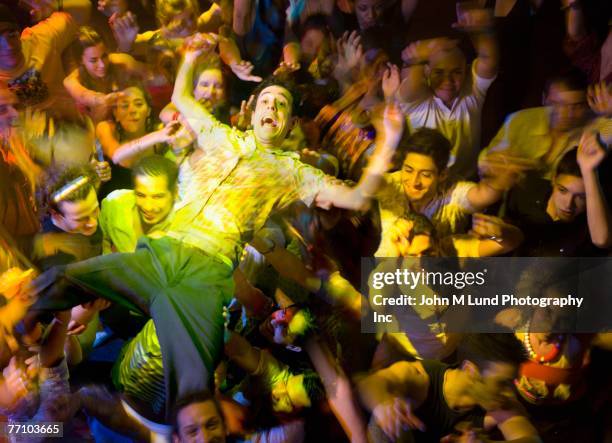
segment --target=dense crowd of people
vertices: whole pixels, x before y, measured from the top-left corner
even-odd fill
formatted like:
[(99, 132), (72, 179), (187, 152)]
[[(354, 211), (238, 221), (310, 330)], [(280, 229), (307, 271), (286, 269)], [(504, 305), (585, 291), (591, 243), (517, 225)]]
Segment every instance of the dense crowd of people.
[[(492, 442), (612, 442), (611, 334), (559, 332), (551, 309), (499, 312), (495, 318), (503, 332), (480, 333), (448, 331), (437, 307), (409, 310), (403, 318), (415, 326), (404, 332), (362, 333), (362, 313), (373, 295), (363, 285), (361, 257), (395, 258), (394, 264), (423, 257), (608, 257), (612, 249), (612, 159), (612, 4), (604, 0), (218, 0), (0, 0), (0, 368), (0, 421), (8, 423), (63, 423), (63, 440), (106, 442)], [(527, 280), (531, 295), (565, 293), (555, 276), (542, 273)], [(43, 441), (50, 436), (8, 432), (9, 441)]]

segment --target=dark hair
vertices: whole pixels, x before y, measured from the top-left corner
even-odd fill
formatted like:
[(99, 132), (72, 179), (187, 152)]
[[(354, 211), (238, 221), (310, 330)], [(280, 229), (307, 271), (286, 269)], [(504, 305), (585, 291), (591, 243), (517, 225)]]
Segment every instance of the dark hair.
[(225, 419), (223, 415), (222, 410), (218, 402), (213, 393), (208, 390), (198, 392), (190, 393), (178, 398), (174, 405), (172, 413), (172, 423), (174, 431), (178, 433), (178, 417), (180, 413), (185, 407), (198, 403), (204, 403), (212, 401), (219, 415), (225, 424)]
[(587, 90), (587, 82), (584, 75), (580, 72), (576, 70), (572, 70), (572, 71), (566, 74), (560, 75), (555, 76), (547, 79), (544, 88), (544, 92), (545, 96), (548, 96), (550, 89), (553, 85), (558, 85), (563, 86), (565, 90), (572, 91)]
[(517, 366), (528, 360), (528, 356), (522, 344), (508, 328), (508, 332), (500, 333), (471, 333), (464, 336), (458, 347), (458, 357), (462, 360), (466, 360), (476, 364), (481, 370), (485, 367), (487, 363), (493, 362), (508, 363)]
[(306, 392), (311, 402), (311, 407), (313, 407), (322, 400), (326, 398), (326, 394), (320, 378), (318, 373), (312, 370), (306, 370), (303, 374), (303, 384)]
[(292, 111), (292, 116), (298, 116), (301, 108), (301, 96), (295, 83), (293, 82), (277, 76), (270, 76), (265, 79), (256, 87), (252, 93), (255, 97), (252, 110), (254, 110), (259, 96), (263, 90), (271, 86), (276, 86), (284, 88), (290, 93), (293, 102)]
[(174, 17), (174, 16), (179, 14), (186, 10), (191, 9), (193, 12), (196, 19), (199, 17), (199, 6), (197, 1), (191, 0), (156, 0), (155, 4), (156, 18), (160, 26), (167, 25)]
[(140, 159), (134, 165), (131, 170), (132, 180), (135, 181), (136, 176), (165, 176), (167, 179), (167, 183), (169, 191), (174, 191), (177, 185), (179, 171), (176, 163), (160, 155), (151, 155)]
[(399, 157), (403, 163), (406, 156), (410, 153), (414, 153), (424, 155), (432, 158), (437, 168), (439, 173), (445, 170), (447, 166), (450, 157), (451, 147), (450, 141), (442, 134), (437, 130), (423, 127), (418, 129), (403, 140), (397, 150), (402, 153)]
[(579, 166), (577, 160), (577, 148), (574, 148), (564, 154), (558, 162), (556, 167), (554, 176), (556, 177), (563, 174), (577, 177), (582, 178), (582, 174)]
[(39, 189), (38, 196), (39, 208), (43, 211), (41, 215), (46, 215), (49, 210), (54, 210), (59, 212), (58, 204), (53, 201), (53, 195), (63, 187), (72, 181), (77, 179), (82, 176), (87, 177), (89, 181), (84, 185), (77, 188), (65, 196), (61, 201), (75, 202), (86, 199), (92, 189), (96, 193), (95, 186), (99, 179), (92, 167), (88, 166), (76, 166), (62, 169), (54, 168), (48, 169), (43, 183)]
[(412, 233), (413, 236), (418, 235), (428, 235), (434, 238), (436, 233), (435, 228), (431, 220), (422, 214), (412, 211), (400, 217), (413, 222)]
[(89, 26), (81, 26), (79, 29), (76, 41), (77, 45), (76, 44), (78, 60), (82, 57), (83, 53), (86, 49), (90, 47), (95, 46), (101, 43), (104, 44), (103, 40), (99, 33), (93, 28)]
[(320, 14), (316, 14), (310, 15), (298, 29), (297, 32), (300, 41), (309, 30), (318, 30), (327, 36), (329, 36), (330, 31), (329, 29), (327, 16)]

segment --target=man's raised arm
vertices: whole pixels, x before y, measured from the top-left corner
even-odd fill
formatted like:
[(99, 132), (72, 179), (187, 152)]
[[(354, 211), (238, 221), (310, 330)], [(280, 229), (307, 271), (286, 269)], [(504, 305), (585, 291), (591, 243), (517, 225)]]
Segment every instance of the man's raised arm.
[(178, 71), (172, 96), (172, 102), (184, 117), (188, 120), (189, 124), (195, 133), (198, 134), (203, 130), (211, 127), (216, 121), (209, 111), (196, 100), (193, 94), (193, 74), (196, 61), (202, 54), (207, 53), (213, 50), (217, 43), (217, 37), (213, 34), (197, 34), (190, 39), (184, 52), (183, 59)]
[(388, 171), (396, 148), (402, 136), (404, 116), (394, 104), (388, 104), (384, 111), (383, 134), (377, 134), (376, 147), (358, 183), (354, 188), (338, 185), (331, 185), (321, 190), (316, 198), (316, 203), (319, 207), (326, 208), (333, 206), (340, 208), (354, 210), (366, 210), (384, 180), (383, 174)]

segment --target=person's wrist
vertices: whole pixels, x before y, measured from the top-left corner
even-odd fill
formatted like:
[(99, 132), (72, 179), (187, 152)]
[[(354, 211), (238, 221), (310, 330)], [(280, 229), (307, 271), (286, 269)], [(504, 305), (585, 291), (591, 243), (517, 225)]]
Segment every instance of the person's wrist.
[(266, 243), (266, 248), (262, 250), (259, 250), (260, 254), (264, 255), (264, 256), (269, 254), (273, 252), (276, 248), (276, 243), (271, 239), (262, 239), (264, 240), (262, 241)]

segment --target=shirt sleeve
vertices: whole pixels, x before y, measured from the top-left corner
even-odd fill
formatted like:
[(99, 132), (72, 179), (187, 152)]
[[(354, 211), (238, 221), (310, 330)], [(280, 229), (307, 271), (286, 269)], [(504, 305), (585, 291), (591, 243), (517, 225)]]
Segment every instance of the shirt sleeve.
[(297, 160), (295, 160), (293, 170), (294, 172), (292, 185), (293, 189), (287, 190), (281, 198), (280, 207), (286, 207), (297, 200), (304, 202), (307, 206), (311, 206), (318, 193), (323, 189), (329, 186), (343, 184), (339, 179), (327, 175), (320, 170)]
[(65, 12), (55, 12), (48, 18), (42, 21), (31, 28), (24, 30), (24, 36), (28, 35), (34, 38), (39, 39), (47, 43), (51, 48), (55, 48), (60, 53), (64, 51), (72, 42), (75, 38), (78, 30), (78, 25), (70, 14)]
[(471, 214), (477, 210), (469, 203), (468, 194), (471, 189), (477, 184), (473, 182), (462, 181), (456, 184), (450, 192), (449, 206), (458, 208), (462, 212)]
[(497, 77), (497, 76), (490, 79), (486, 79), (482, 77), (479, 77), (476, 71), (476, 61), (471, 64), (472, 93), (472, 95), (480, 101), (484, 102), (485, 97), (488, 90), (491, 85)]

